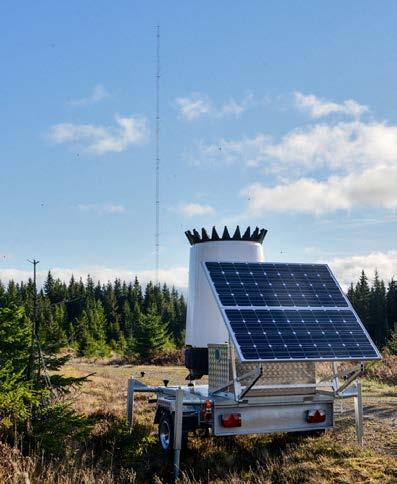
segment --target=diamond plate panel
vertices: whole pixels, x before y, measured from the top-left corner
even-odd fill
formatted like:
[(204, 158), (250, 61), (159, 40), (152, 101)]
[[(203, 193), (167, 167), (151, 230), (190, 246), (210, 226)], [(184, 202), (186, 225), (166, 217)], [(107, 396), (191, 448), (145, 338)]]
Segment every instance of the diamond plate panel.
[[(262, 363), (263, 375), (258, 381), (248, 395), (255, 395), (259, 394), (263, 395), (298, 394), (302, 394), (315, 393), (315, 388), (308, 387), (304, 388), (265, 389), (260, 387), (264, 385), (277, 385), (312, 384), (316, 383), (315, 362), (305, 362), (297, 361), (295, 362), (266, 362)], [(236, 365), (237, 375), (240, 377), (246, 373), (259, 367), (258, 363), (250, 363), (242, 362), (236, 357)], [(249, 379), (242, 380), (242, 385), (249, 385)]]
[(229, 369), (230, 367), (229, 348), (228, 344), (221, 344), (217, 345), (210, 344), (208, 347), (208, 360), (209, 364), (208, 369), (208, 377), (209, 393), (222, 386), (226, 384), (230, 381), (230, 373)]

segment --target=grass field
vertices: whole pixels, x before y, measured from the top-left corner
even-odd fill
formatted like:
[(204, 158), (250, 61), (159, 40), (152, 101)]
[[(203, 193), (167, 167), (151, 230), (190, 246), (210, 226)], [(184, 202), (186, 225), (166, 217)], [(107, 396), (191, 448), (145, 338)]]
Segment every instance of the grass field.
[[(365, 447), (360, 449), (355, 442), (353, 407), (345, 401), (336, 403), (336, 428), (317, 438), (278, 434), (232, 438), (211, 437), (207, 438), (190, 437), (188, 448), (182, 456), (182, 482), (251, 483), (315, 483), (330, 482), (343, 483), (376, 482), (397, 483), (397, 386), (378, 383), (374, 380), (363, 379), (364, 405)], [(164, 378), (170, 379), (170, 384), (185, 383), (186, 369), (182, 367), (138, 366), (118, 366), (74, 360), (65, 367), (64, 373), (71, 376), (82, 376), (89, 373), (95, 373), (82, 387), (70, 396), (71, 403), (76, 410), (92, 418), (94, 423), (90, 436), (84, 447), (75, 449), (76, 459), (69, 461), (53, 462), (44, 466), (37, 460), (23, 462), (15, 459), (13, 476), (32, 476), (31, 482), (96, 483), (129, 482), (168, 482), (172, 467), (161, 454), (157, 445), (156, 428), (153, 424), (154, 406), (147, 402), (147, 395), (136, 394), (136, 420), (133, 431), (129, 432), (125, 419), (127, 377), (145, 372), (144, 381), (149, 384), (161, 384)], [(10, 482), (25, 482), (22, 480), (10, 480)]]
[[(186, 479), (219, 482), (351, 482), (397, 482), (397, 387), (378, 383), (372, 380), (363, 380), (365, 415), (365, 449), (356, 446), (355, 439), (353, 410), (347, 401), (336, 403), (337, 419), (336, 428), (320, 438), (296, 438), (283, 435), (255, 436), (232, 438), (190, 438), (188, 450), (183, 457), (183, 468)], [(129, 376), (145, 372), (144, 381), (150, 384), (161, 384), (164, 378), (170, 379), (171, 384), (185, 384), (186, 369), (182, 367), (165, 367), (143, 366), (136, 367), (95, 365), (82, 362), (75, 362), (67, 367), (67, 373), (77, 376), (92, 372), (96, 373), (75, 398), (74, 403), (78, 411), (110, 413), (124, 419), (126, 403), (126, 381)], [(165, 478), (169, 469), (156, 447), (156, 429), (153, 425), (153, 406), (147, 403), (147, 396), (139, 394), (136, 399), (136, 413), (137, 429), (145, 428), (151, 432), (146, 435), (146, 448), (142, 450), (142, 460), (136, 469), (138, 478), (147, 479), (154, 474)]]

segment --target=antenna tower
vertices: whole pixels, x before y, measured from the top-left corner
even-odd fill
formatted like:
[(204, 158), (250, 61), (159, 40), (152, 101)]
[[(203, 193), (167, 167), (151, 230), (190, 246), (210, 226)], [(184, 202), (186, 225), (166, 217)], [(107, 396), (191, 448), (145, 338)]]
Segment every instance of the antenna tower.
[(160, 238), (160, 26), (157, 24), (156, 33), (157, 40), (156, 47), (156, 150), (155, 173), (155, 274), (156, 284), (159, 284), (159, 260)]

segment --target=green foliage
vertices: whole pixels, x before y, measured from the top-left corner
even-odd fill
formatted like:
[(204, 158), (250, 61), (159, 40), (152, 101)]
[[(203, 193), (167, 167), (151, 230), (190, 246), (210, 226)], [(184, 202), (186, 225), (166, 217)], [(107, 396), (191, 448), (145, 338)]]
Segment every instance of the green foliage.
[(384, 282), (379, 277), (377, 271), (375, 271), (374, 279), (371, 286), (366, 275), (363, 270), (359, 280), (355, 285), (352, 283), (348, 290), (347, 295), (352, 305), (360, 317), (369, 334), (377, 345), (382, 348), (390, 337), (396, 321), (397, 321), (397, 284), (393, 279), (386, 290)]
[(6, 440), (20, 425), (25, 423), (30, 416), (32, 407), (37, 406), (39, 402), (38, 393), (31, 389), (31, 385), (24, 377), (25, 375), (23, 371), (16, 373), (13, 367), (12, 359), (0, 368), (0, 435)]
[(41, 406), (35, 416), (32, 429), (33, 442), (36, 447), (47, 454), (55, 456), (62, 456), (73, 451), (72, 445), (82, 441), (87, 438), (92, 426), (89, 420), (85, 416), (77, 414), (71, 407), (62, 402), (56, 402), (45, 406)]
[(106, 321), (104, 311), (100, 301), (89, 300), (86, 309), (83, 310), (81, 317), (76, 320), (76, 325), (79, 336), (79, 343), (78, 354), (81, 356), (92, 357), (97, 356), (101, 357), (109, 355), (109, 349), (106, 344), (105, 333), (105, 325)]
[[(74, 348), (79, 356), (90, 357), (101, 357), (109, 355), (110, 351), (127, 355), (136, 355), (137, 336), (142, 322), (153, 306), (167, 332), (164, 344), (154, 346), (167, 349), (183, 347), (186, 310), (186, 304), (183, 296), (176, 289), (150, 283), (143, 289), (137, 278), (128, 284), (117, 279), (104, 285), (96, 284), (89, 275), (85, 283), (81, 280), (77, 281), (72, 277), (67, 285), (49, 273), (38, 298), (38, 319), (37, 324), (40, 343), (46, 354), (53, 354), (65, 347)], [(33, 316), (33, 303), (34, 287), (32, 282), (16, 284), (12, 280), (6, 288), (0, 281), (0, 306), (11, 302), (24, 306), (28, 318)]]
[(386, 308), (388, 327), (388, 331), (391, 332), (397, 330), (397, 281), (392, 279), (388, 287), (386, 298)]
[(143, 357), (149, 356), (159, 352), (167, 347), (168, 339), (167, 330), (162, 322), (155, 305), (154, 304), (148, 308), (147, 314), (141, 317), (138, 328), (136, 337), (135, 348), (136, 352)]
[(13, 303), (6, 307), (0, 307), (0, 435), (7, 439), (10, 433), (14, 432), (15, 428), (22, 423), (30, 416), (31, 408), (38, 403), (38, 394), (32, 388), (30, 383), (26, 379), (26, 372), (29, 356), (29, 347), (31, 340), (31, 323), (25, 315), (23, 308), (19, 307)]
[(25, 316), (24, 309), (12, 303), (7, 307), (0, 308), (0, 368), (5, 368), (8, 364), (12, 366), (12, 371), (17, 373), (26, 368), (26, 362), (29, 354), (28, 350), (30, 342), (31, 326), (29, 319)]
[[(65, 441), (65, 436), (71, 432), (70, 427), (75, 424), (77, 429), (78, 418), (59, 401), (55, 404), (50, 404), (50, 398), (54, 397), (55, 393), (59, 396), (66, 392), (69, 387), (83, 382), (87, 378), (66, 378), (57, 373), (49, 375), (48, 370), (56, 371), (60, 369), (68, 357), (57, 356), (51, 353), (48, 345), (39, 346), (36, 338), (32, 347), (32, 329), (30, 320), (25, 316), (24, 309), (12, 303), (0, 308), (0, 439), (14, 441), (23, 433), (25, 443), (32, 442), (44, 448), (44, 443), (39, 436), (44, 423), (55, 432), (60, 432), (66, 427), (62, 424), (69, 422), (69, 426), (60, 440)], [(55, 448), (55, 443), (46, 436), (45, 442), (49, 442), (48, 448)], [(29, 367), (33, 371), (26, 371)], [(36, 434), (37, 425), (39, 430)]]
[(397, 330), (393, 332), (390, 338), (387, 343), (386, 347), (391, 354), (397, 356)]

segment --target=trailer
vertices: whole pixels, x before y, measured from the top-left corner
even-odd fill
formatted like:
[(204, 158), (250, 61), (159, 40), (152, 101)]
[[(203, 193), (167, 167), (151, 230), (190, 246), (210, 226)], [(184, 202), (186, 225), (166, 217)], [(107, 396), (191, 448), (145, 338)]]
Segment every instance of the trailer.
[[(317, 264), (264, 263), (262, 245), (266, 232), (257, 228), (251, 233), (249, 227), (242, 236), (238, 226), (232, 238), (226, 227), (221, 238), (214, 227), (210, 238), (204, 228), (201, 235), (196, 231), (185, 233), (191, 245), (186, 333), (185, 365), (189, 372), (186, 385), (174, 386), (164, 379), (164, 386), (145, 385), (144, 376), (129, 378), (127, 409), (129, 426), (133, 426), (135, 393), (147, 393), (157, 396), (151, 400), (156, 406), (154, 423), (158, 424), (158, 442), (165, 455), (174, 453), (174, 472), (178, 477), (181, 450), (187, 443), (189, 433), (219, 436), (231, 436), (280, 432), (304, 432), (318, 435), (335, 425), (334, 404), (337, 399), (354, 399), (357, 442), (363, 445), (363, 412), (360, 377), (364, 368), (364, 361), (379, 359), (380, 355), (327, 265)], [(197, 384), (204, 375), (208, 375), (208, 384)]]

